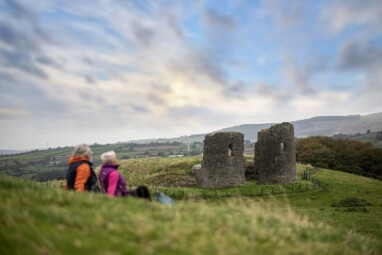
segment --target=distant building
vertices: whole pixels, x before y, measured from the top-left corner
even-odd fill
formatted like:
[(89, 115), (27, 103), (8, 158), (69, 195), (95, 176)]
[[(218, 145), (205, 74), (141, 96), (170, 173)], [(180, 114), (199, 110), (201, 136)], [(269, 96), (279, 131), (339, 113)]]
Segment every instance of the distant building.
[(48, 162), (48, 166), (50, 167), (54, 167), (59, 165), (61, 162), (62, 161), (50, 161), (52, 162)]

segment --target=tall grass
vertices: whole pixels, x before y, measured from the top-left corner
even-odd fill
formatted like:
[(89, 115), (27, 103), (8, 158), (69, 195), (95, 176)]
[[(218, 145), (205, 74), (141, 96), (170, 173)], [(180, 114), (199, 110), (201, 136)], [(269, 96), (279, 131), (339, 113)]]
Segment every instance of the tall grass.
[(303, 217), (296, 216), (288, 206), (281, 212), (270, 204), (248, 199), (232, 199), (212, 202), (190, 201), (180, 202), (175, 206), (170, 207), (134, 199), (111, 199), (101, 194), (77, 193), (48, 188), (30, 182), (0, 175), (0, 254), (223, 254), (382, 254), (382, 248), (379, 242), (374, 239), (341, 229), (329, 227), (323, 224), (315, 224)]

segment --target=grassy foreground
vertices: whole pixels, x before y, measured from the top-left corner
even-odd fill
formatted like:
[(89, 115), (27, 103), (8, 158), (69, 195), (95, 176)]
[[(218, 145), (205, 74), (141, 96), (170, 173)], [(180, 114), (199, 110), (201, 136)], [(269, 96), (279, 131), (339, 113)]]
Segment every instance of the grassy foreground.
[(55, 189), (50, 189), (28, 181), (24, 181), (11, 177), (0, 175), (0, 254), (231, 254), (382, 254), (382, 248), (379, 241), (341, 228), (334, 228), (321, 224), (313, 223), (295, 214), (287, 207), (281, 214), (268, 203), (256, 202), (249, 199), (231, 199), (215, 203), (191, 201), (181, 201), (175, 206), (169, 206), (132, 199), (111, 199), (101, 194), (81, 194)]

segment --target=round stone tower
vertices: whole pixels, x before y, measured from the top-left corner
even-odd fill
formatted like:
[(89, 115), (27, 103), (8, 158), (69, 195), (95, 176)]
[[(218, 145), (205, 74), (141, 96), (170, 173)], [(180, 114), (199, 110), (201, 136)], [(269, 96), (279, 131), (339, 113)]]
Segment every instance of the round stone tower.
[(258, 134), (258, 138), (255, 144), (255, 170), (258, 175), (258, 183), (263, 184), (289, 183), (293, 183), (297, 182), (296, 167), (296, 158), (295, 145), (294, 128), (292, 124), (288, 123), (280, 123), (282, 124), (277, 124), (267, 129), (261, 130)]
[(237, 132), (220, 132), (212, 134), (206, 136), (204, 142), (204, 149), (202, 165), (200, 169), (195, 173), (196, 179), (199, 185), (206, 188), (220, 188), (232, 186), (239, 186), (245, 184), (245, 173), (244, 158), (243, 154), (244, 150), (244, 134)]

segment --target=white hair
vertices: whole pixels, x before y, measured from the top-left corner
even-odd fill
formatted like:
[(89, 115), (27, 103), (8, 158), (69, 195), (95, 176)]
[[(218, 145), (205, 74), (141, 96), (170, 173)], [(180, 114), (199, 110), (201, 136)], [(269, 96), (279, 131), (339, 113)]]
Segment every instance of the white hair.
[(117, 159), (116, 153), (113, 151), (110, 151), (106, 152), (102, 154), (101, 155), (101, 161), (104, 163), (109, 163), (113, 161), (116, 161)]
[(85, 144), (81, 144), (77, 146), (76, 146), (73, 152), (73, 156), (85, 156), (89, 158), (90, 159), (92, 155), (92, 152), (89, 146)]

